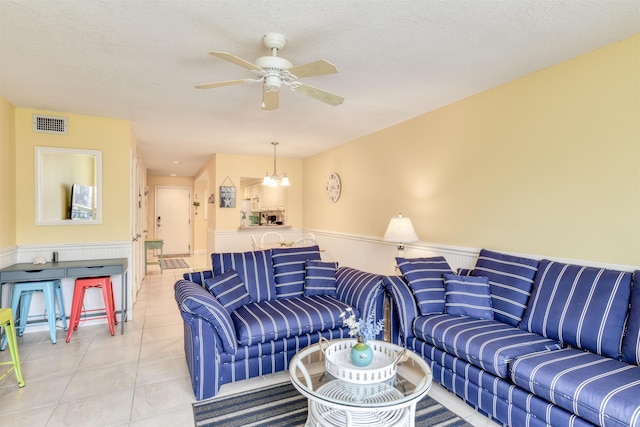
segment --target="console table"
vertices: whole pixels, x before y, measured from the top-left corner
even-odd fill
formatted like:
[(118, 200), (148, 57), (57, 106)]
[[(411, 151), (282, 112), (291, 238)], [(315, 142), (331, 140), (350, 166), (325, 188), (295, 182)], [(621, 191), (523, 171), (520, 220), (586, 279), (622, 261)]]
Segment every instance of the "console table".
[[(163, 271), (163, 265), (162, 261), (163, 257), (163, 239), (148, 239), (144, 241), (145, 247), (145, 276), (147, 273), (147, 266), (151, 264), (155, 264), (159, 265), (162, 275)], [(147, 254), (148, 250), (152, 250), (155, 249), (160, 249), (160, 256), (157, 262), (152, 262), (147, 260)]]
[(127, 310), (128, 304), (127, 287), (128, 260), (125, 257), (124, 258), (108, 259), (73, 261), (66, 261), (54, 263), (50, 262), (45, 264), (22, 263), (9, 266), (0, 270), (0, 308), (2, 305), (2, 286), (5, 284), (10, 284), (18, 282), (84, 277), (96, 277), (103, 276), (122, 275), (121, 294), (121, 334), (124, 334), (124, 324), (127, 318)]

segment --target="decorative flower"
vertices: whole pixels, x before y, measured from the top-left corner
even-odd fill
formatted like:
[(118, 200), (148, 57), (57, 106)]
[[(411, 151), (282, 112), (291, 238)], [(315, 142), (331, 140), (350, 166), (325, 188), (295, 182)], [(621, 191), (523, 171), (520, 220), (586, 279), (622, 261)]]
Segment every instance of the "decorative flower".
[(366, 318), (361, 318), (360, 320), (356, 320), (352, 308), (348, 307), (344, 312), (340, 314), (340, 318), (344, 318), (344, 323), (350, 330), (349, 335), (358, 338), (364, 342), (374, 339), (383, 329), (384, 325), (384, 319), (380, 319), (376, 323), (375, 318), (375, 311), (373, 308)]

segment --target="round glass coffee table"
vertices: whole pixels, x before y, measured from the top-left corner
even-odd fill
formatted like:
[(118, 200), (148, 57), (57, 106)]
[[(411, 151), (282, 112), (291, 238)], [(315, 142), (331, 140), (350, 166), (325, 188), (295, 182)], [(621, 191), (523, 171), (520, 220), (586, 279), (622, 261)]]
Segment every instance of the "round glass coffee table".
[[(338, 378), (326, 371), (327, 361), (320, 343), (310, 346), (297, 353), (291, 360), (289, 370), (291, 380), (296, 389), (308, 399), (308, 415), (306, 426), (386, 426), (415, 426), (415, 415), (416, 405), (429, 391), (432, 381), (432, 373), (426, 361), (417, 354), (407, 350), (402, 354), (405, 348), (389, 343), (376, 341), (377, 345), (383, 346), (391, 353), (399, 355), (395, 375), (386, 381), (379, 382), (355, 383)], [(347, 342), (356, 340), (331, 340), (332, 344), (342, 341)], [(358, 368), (354, 366), (350, 369), (360, 369), (364, 372), (368, 368)]]

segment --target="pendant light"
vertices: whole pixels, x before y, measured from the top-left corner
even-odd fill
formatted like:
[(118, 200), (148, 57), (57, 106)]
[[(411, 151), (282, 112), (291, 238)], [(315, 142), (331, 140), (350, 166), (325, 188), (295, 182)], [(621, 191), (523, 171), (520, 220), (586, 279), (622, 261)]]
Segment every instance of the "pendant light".
[(276, 152), (276, 148), (279, 143), (277, 142), (271, 142), (274, 148), (274, 162), (273, 173), (270, 177), (268, 171), (263, 180), (263, 185), (274, 187), (279, 185), (284, 186), (290, 186), (290, 182), (285, 172), (282, 178), (279, 178), (277, 174)]

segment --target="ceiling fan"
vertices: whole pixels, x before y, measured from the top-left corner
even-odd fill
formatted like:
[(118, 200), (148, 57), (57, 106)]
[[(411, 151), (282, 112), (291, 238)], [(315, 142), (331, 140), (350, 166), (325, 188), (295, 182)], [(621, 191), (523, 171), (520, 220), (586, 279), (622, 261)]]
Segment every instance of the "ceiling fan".
[(339, 73), (335, 65), (325, 60), (319, 60), (301, 65), (295, 66), (289, 61), (284, 58), (277, 56), (278, 50), (283, 48), (287, 42), (285, 36), (277, 33), (268, 33), (262, 37), (263, 44), (271, 50), (271, 56), (264, 56), (256, 59), (255, 64), (226, 52), (217, 51), (209, 52), (212, 55), (248, 69), (255, 74), (257, 78), (231, 80), (195, 85), (199, 89), (206, 89), (239, 84), (261, 82), (263, 83), (263, 89), (262, 110), (276, 110), (279, 105), (279, 89), (284, 85), (294, 91), (304, 94), (336, 107), (344, 102), (344, 98), (326, 91), (298, 81), (299, 78), (312, 77), (326, 74)]

